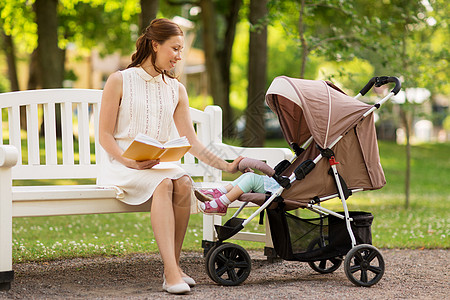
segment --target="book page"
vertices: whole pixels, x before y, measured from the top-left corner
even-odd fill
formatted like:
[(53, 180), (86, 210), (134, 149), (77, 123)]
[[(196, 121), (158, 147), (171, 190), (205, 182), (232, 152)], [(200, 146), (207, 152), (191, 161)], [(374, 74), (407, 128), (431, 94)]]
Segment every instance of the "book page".
[(144, 143), (149, 145), (153, 145), (157, 147), (164, 148), (163, 144), (161, 143), (157, 140), (147, 135), (140, 133), (138, 133), (135, 138), (134, 140), (139, 142)]
[(150, 137), (143, 134), (139, 133), (134, 140), (130, 145), (124, 152), (122, 156), (139, 161), (154, 159), (159, 159), (163, 162), (176, 161), (178, 160), (192, 147), (189, 143), (188, 139), (185, 137), (178, 138), (170, 141), (163, 145), (158, 141)]
[(188, 140), (185, 136), (171, 140), (167, 142), (163, 145), (166, 148), (177, 147), (186, 146), (190, 146), (190, 144)]

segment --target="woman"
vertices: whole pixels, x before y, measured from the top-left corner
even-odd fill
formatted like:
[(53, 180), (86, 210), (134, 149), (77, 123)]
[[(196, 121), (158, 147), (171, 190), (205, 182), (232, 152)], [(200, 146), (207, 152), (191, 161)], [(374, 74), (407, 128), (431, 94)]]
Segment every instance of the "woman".
[(170, 75), (170, 71), (180, 59), (184, 43), (183, 32), (176, 23), (166, 19), (154, 19), (136, 42), (136, 51), (133, 55), (131, 64), (125, 70), (114, 73), (108, 78), (104, 88), (100, 116), (100, 143), (107, 154), (98, 182), (103, 185), (114, 185), (124, 191), (124, 202), (133, 205), (138, 205), (151, 200), (151, 222), (154, 234), (164, 265), (164, 278), (163, 289), (170, 293), (187, 293), (196, 282), (180, 269), (179, 261), (182, 245), (188, 224), (193, 197), (191, 179), (184, 170), (175, 164), (161, 163), (157, 160), (136, 161), (122, 157), (123, 152), (138, 133), (144, 133), (162, 142), (167, 142), (173, 123), (181, 136), (186, 136), (192, 146), (190, 153), (202, 161), (216, 168), (232, 173), (236, 172), (240, 157), (230, 164), (213, 154), (197, 139), (190, 116), (188, 98), (185, 87)]

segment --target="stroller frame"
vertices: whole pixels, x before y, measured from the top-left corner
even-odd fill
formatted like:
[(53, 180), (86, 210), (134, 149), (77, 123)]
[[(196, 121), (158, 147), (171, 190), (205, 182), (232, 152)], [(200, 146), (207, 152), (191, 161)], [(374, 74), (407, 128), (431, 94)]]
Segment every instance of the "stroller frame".
[[(304, 162), (287, 178), (276, 175), (287, 169), (286, 164), (279, 170), (275, 166), (276, 174), (272, 177), (280, 183), (280, 188), (273, 193), (248, 219), (241, 219), (237, 217), (249, 202), (244, 202), (229, 220), (222, 226), (216, 226), (219, 240), (216, 246), (209, 250), (206, 256), (206, 269), (209, 277), (219, 284), (228, 285), (237, 285), (245, 281), (251, 271), (250, 259), (247, 252), (240, 246), (223, 242), (241, 230), (273, 203), (287, 189), (296, 181), (304, 179), (322, 158), (328, 158), (338, 192), (334, 194), (316, 198), (308, 203), (305, 208), (322, 216), (331, 215), (345, 221), (346, 228), (351, 242), (351, 250), (347, 253), (345, 261), (345, 272), (349, 280), (358, 286), (370, 286), (377, 283), (384, 274), (384, 260), (376, 248), (368, 244), (357, 245), (356, 239), (351, 226), (352, 219), (347, 206), (346, 199), (352, 194), (364, 189), (354, 189), (348, 190), (346, 184), (342, 181), (336, 166), (337, 164), (332, 149), (347, 133), (339, 135), (326, 149), (320, 149), (320, 153), (315, 159)], [(388, 83), (395, 83), (393, 90), (362, 115), (361, 122), (367, 117), (400, 91), (401, 85), (398, 78), (384, 76), (382, 77), (373, 77), (359, 93), (353, 99), (357, 99), (366, 94), (374, 85), (379, 87)], [(380, 264), (377, 276), (369, 281), (363, 273), (360, 279), (353, 277), (356, 268), (366, 263), (366, 261), (358, 261), (352, 270), (350, 265), (357, 255), (357, 261), (368, 254), (372, 260), (375, 256)], [(218, 273), (216, 266), (218, 257), (225, 253), (233, 253), (231, 256), (238, 260), (231, 265), (246, 265), (250, 268), (241, 268), (238, 273), (228, 272), (229, 278), (224, 280), (222, 276), (225, 272), (222, 267)], [(337, 213), (321, 206), (320, 202), (337, 197), (341, 198), (344, 214)], [(326, 269), (323, 259), (319, 267), (315, 266), (313, 261), (308, 262), (313, 269), (321, 273), (329, 273), (337, 269), (342, 262), (342, 258), (335, 258), (339, 260), (332, 260), (333, 266)], [(295, 149), (296, 154), (289, 162), (289, 167), (313, 141), (312, 135), (299, 149)], [(370, 262), (366, 267), (371, 269)]]

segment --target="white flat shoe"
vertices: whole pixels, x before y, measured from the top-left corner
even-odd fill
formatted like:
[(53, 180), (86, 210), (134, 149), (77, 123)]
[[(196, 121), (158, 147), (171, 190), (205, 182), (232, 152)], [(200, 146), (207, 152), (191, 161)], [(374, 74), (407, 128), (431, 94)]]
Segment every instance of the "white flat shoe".
[(196, 284), (195, 280), (192, 278), (188, 276), (186, 276), (182, 277), (182, 278), (186, 284), (187, 283), (189, 286), (190, 287), (194, 287)]
[(163, 290), (169, 293), (174, 294), (184, 294), (190, 292), (190, 288), (188, 284), (185, 282), (173, 285), (170, 285), (170, 286), (166, 284), (165, 278), (164, 277), (163, 287), (162, 285)]

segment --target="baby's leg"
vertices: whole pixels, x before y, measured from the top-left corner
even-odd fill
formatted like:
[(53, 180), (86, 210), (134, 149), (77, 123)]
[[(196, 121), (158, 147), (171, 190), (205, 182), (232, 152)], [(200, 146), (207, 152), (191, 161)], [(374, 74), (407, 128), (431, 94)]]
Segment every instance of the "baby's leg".
[(265, 193), (263, 176), (258, 174), (252, 173), (249, 172), (242, 175), (237, 179), (231, 183), (231, 185), (239, 187), (243, 193), (248, 193), (252, 191), (258, 193)]
[(244, 192), (248, 192), (253, 191), (260, 193), (264, 193), (264, 181), (262, 176), (252, 173), (245, 173), (237, 179), (229, 186), (227, 186), (227, 190), (232, 187), (227, 193), (218, 197), (211, 198), (207, 197), (211, 200), (204, 202), (203, 195), (196, 190), (196, 195), (199, 200), (203, 202), (199, 204), (199, 208), (203, 213), (210, 214), (214, 214), (225, 215), (229, 204), (239, 198)]

